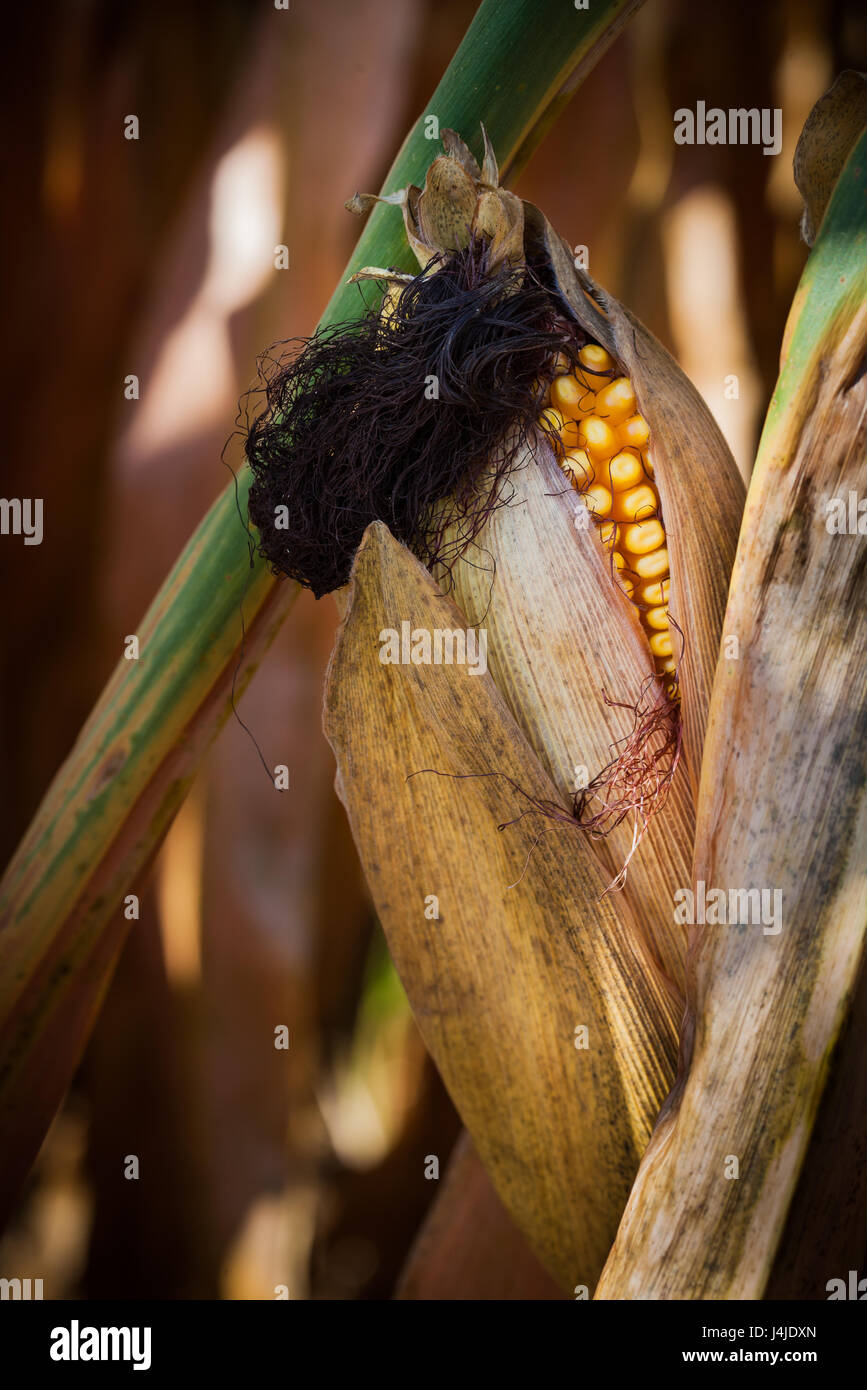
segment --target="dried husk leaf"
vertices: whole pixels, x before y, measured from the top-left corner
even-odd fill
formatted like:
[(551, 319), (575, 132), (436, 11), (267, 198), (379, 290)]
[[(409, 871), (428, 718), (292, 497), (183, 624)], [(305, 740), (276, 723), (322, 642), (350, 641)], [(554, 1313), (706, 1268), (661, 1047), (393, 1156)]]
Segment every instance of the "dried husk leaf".
[(437, 157), (428, 169), (424, 188), (418, 202), (417, 218), (421, 239), (432, 249), (450, 252), (467, 245), (477, 199), (476, 182), (457, 161), (443, 155)]
[[(688, 1070), (653, 1137), (598, 1292), (605, 1298), (759, 1298), (766, 1288), (829, 1077), (832, 1107), (820, 1129), (831, 1142), (842, 1133), (863, 1153), (865, 1114), (845, 1114), (840, 1063), (858, 1063), (850, 1043), (865, 1036), (864, 938), (867, 921), (867, 729), (867, 596), (864, 537), (829, 531), (826, 501), (863, 489), (867, 382), (867, 260), (864, 253), (865, 135), (852, 153), (829, 206), (793, 307), (787, 350), (753, 474), (725, 625), (740, 640), (740, 660), (721, 662), (714, 688), (699, 803), (695, 873), (707, 886), (782, 892), (781, 931), (768, 935), (757, 925), (707, 926), (697, 937), (691, 1024), (685, 1040)], [(811, 1297), (826, 1297), (825, 1282), (847, 1270), (813, 1267)], [(814, 1164), (807, 1191), (811, 1231), (817, 1231), (818, 1181)], [(827, 1216), (829, 1223), (853, 1223), (852, 1192)], [(726, 1155), (740, 1159), (738, 1181), (725, 1181)], [(853, 1000), (861, 1010), (840, 1047)], [(856, 1068), (849, 1100), (866, 1092)], [(797, 1265), (797, 1242), (790, 1242), (788, 1264)]]
[(355, 272), (350, 278), (350, 283), (358, 283), (366, 281), (384, 282), (395, 287), (411, 283), (414, 277), (410, 274), (381, 267), (369, 266)]
[(484, 153), (481, 177), (482, 182), (496, 188), (499, 184), (499, 177), (498, 162), (486, 128), (481, 124), (484, 146)]
[[(612, 578), (609, 561), (578, 494), (567, 484), (546, 442), (539, 440), (535, 459), (528, 455), (510, 478), (513, 500), (493, 513), (468, 556), (451, 570), (455, 598), (470, 625), (483, 624), (488, 634), (488, 666), (511, 712), (556, 787), (563, 808), (571, 806), (577, 768), (584, 767), (591, 777), (611, 760), (613, 741), (628, 734), (633, 719), (628, 710), (606, 707), (604, 692), (617, 699), (634, 700), (653, 671), (652, 658), (634, 609)], [(651, 821), (646, 835), (630, 863), (623, 891), (634, 910), (648, 948), (678, 989), (683, 989), (687, 934), (673, 919), (673, 889), (690, 881), (695, 812), (685, 769), (677, 772), (664, 810)], [(630, 819), (602, 839), (590, 841), (580, 829), (558, 831), (590, 846), (609, 885), (617, 876), (631, 850), (633, 830)]]
[[(347, 210), (358, 216), (365, 215), (378, 203), (390, 204), (401, 207), (403, 215), (405, 232), (410, 246), (420, 267), (424, 270), (435, 254), (430, 247), (421, 237), (418, 219), (418, 206), (422, 190), (413, 184), (387, 195), (356, 194), (343, 205)], [(366, 271), (374, 268), (367, 267), (355, 273), (365, 277)], [(367, 278), (376, 278), (368, 274)]]
[(401, 206), (407, 239), (422, 269), (426, 269), (434, 259), (467, 247), (472, 235), (484, 235), (489, 241), (491, 270), (503, 264), (519, 265), (523, 260), (524, 236), (524, 204), (514, 194), (499, 188), (497, 163), (486, 130), (482, 127), (485, 148), (484, 163), (481, 171), (469, 148), (454, 130), (443, 129), (441, 136), (446, 153), (436, 157), (428, 168), (423, 190), (413, 184), (383, 197), (357, 194), (345, 203), (346, 209), (359, 215), (366, 213), (379, 201)]
[(474, 213), (471, 231), (473, 236), (482, 236), (488, 239), (492, 264), (504, 264), (519, 265), (524, 261), (524, 230), (523, 205), (520, 199), (502, 190), (492, 191), (483, 190), (479, 194)]
[[(369, 527), (357, 556), (346, 613), (332, 660), (326, 693), (325, 728), (338, 762), (337, 782), (389, 945), (425, 1040), (503, 1201), (542, 1259), (567, 1289), (581, 1282), (592, 1288), (607, 1252), (635, 1169), (672, 1072), (677, 1040), (668, 1000), (641, 959), (636, 925), (622, 896), (601, 897), (606, 882), (587, 846), (567, 828), (540, 836), (528, 821), (501, 833), (496, 827), (514, 813), (514, 792), (500, 777), (465, 777), (502, 768), (533, 796), (557, 796), (488, 674), (470, 675), (465, 665), (382, 665), (380, 633), (387, 628), (461, 629), (465, 621), (418, 561), (379, 523)], [(576, 1025), (589, 1027), (589, 1049), (574, 1047)], [(438, 896), (439, 920), (425, 917), (425, 898)], [(430, 767), (453, 776), (410, 775)]]
[(482, 177), (479, 165), (469, 148), (457, 132), (451, 129), (446, 128), (441, 131), (442, 144), (447, 155), (458, 162), (476, 183), (480, 182)]

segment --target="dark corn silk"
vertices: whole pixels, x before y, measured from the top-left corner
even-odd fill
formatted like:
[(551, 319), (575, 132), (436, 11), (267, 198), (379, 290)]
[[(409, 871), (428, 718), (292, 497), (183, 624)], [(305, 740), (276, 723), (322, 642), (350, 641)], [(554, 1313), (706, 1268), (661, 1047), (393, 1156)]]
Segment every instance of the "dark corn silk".
[(320, 597), (346, 583), (365, 528), (381, 520), (433, 570), (449, 567), (474, 539), (494, 509), (510, 500), (505, 483), (519, 456), (532, 447), (539, 416), (539, 379), (550, 379), (550, 361), (574, 342), (574, 328), (565, 319), (561, 305), (527, 265), (491, 267), (486, 242), (474, 239), (468, 247), (436, 261), (389, 297), (385, 316), (374, 310), (361, 319), (319, 332), (271, 369), (265, 380), (266, 405), (248, 430), (247, 455), (254, 477), (249, 503), (249, 515), (259, 532), (260, 552), (276, 572), (297, 579)]

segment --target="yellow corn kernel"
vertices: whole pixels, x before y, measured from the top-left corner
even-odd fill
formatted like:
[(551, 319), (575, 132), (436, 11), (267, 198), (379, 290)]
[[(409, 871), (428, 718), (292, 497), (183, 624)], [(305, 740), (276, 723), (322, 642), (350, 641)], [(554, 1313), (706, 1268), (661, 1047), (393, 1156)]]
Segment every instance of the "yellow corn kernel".
[(649, 643), (652, 653), (658, 657), (668, 657), (672, 656), (673, 651), (670, 631), (659, 631), (652, 634), (649, 639)]
[(641, 557), (657, 550), (665, 545), (665, 533), (659, 519), (650, 519), (623, 526), (622, 532), (622, 541), (623, 547), (634, 555)]
[(652, 479), (654, 476), (654, 467), (648, 452), (644, 451), (641, 456), (644, 468), (648, 477)]
[(551, 403), (563, 415), (573, 419), (577, 417), (582, 408), (580, 403), (587, 398), (587, 391), (571, 374), (556, 377), (551, 385)]
[(654, 607), (643, 614), (643, 619), (647, 626), (657, 631), (668, 631), (669, 627), (668, 607)]
[(607, 467), (609, 480), (613, 491), (622, 492), (634, 487), (644, 480), (644, 472), (641, 461), (636, 453), (626, 450), (621, 450), (611, 458)]
[(605, 522), (600, 526), (598, 534), (601, 541), (606, 550), (610, 550), (616, 539), (618, 527), (612, 522)]
[(542, 412), (539, 418), (539, 423), (541, 427), (546, 433), (555, 434), (565, 426), (566, 420), (559, 410), (549, 407)]
[(596, 410), (595, 406), (596, 398), (593, 387), (580, 379), (576, 378), (582, 393), (580, 406), (575, 419), (582, 420), (596, 415)]
[(582, 491), (582, 496), (589, 511), (596, 517), (601, 519), (610, 515), (612, 502), (611, 493), (603, 485), (596, 483)]
[(562, 375), (571, 372), (571, 364), (570, 360), (565, 353), (561, 352), (556, 356), (552, 365), (552, 369), (555, 376)]
[(654, 516), (658, 508), (658, 498), (653, 488), (646, 484), (641, 484), (628, 490), (617, 494), (613, 514), (615, 520), (632, 522), (648, 519)]
[[(595, 403), (597, 389), (606, 384), (607, 378), (589, 373), (578, 367), (575, 372), (575, 377), (585, 394), (585, 407)], [(595, 412), (588, 410), (588, 414)]]
[(634, 585), (631, 579), (625, 575), (617, 575), (618, 584), (630, 599), (633, 597), (634, 591)]
[(598, 459), (606, 459), (612, 456), (617, 450), (617, 441), (613, 431), (607, 423), (594, 415), (581, 421), (578, 426), (580, 440), (583, 446)]
[(575, 451), (579, 448), (580, 444), (579, 423), (575, 420), (567, 419), (561, 433), (561, 439), (564, 451), (569, 452)]
[[(660, 579), (668, 575), (669, 569), (669, 558), (667, 549), (663, 546), (662, 548), (645, 554), (637, 554), (632, 562), (631, 567), (640, 579), (647, 580)], [(649, 523), (638, 523), (645, 525)]]
[(579, 366), (575, 371), (589, 383), (591, 389), (595, 391), (601, 390), (611, 382), (617, 369), (615, 361), (606, 350), (597, 344), (587, 344), (579, 353)]
[(563, 416), (559, 410), (552, 408), (547, 408), (540, 416), (539, 423), (543, 430), (550, 436), (555, 452), (561, 455), (567, 451), (578, 446), (579, 441), (578, 430), (576, 422)]
[(597, 400), (597, 410), (600, 416), (606, 419), (612, 427), (619, 426), (635, 413), (635, 396), (631, 381), (628, 377), (622, 376), (612, 380), (598, 391)]
[(672, 656), (663, 660), (659, 660), (659, 665), (658, 669), (660, 674), (673, 674), (677, 668), (677, 660)]
[(641, 450), (646, 447), (650, 436), (650, 430), (647, 421), (639, 414), (634, 414), (618, 426), (618, 437), (622, 447), (632, 447)]
[(579, 368), (576, 372), (576, 375), (593, 395), (594, 401), (604, 388), (610, 384), (612, 378), (609, 374), (603, 373), (597, 373), (584, 369)]
[(592, 390), (588, 388), (582, 398), (582, 404), (576, 419), (582, 421), (596, 414), (595, 405), (596, 398)]
[(588, 454), (583, 449), (569, 450), (561, 462), (561, 468), (570, 478), (574, 487), (581, 492), (595, 481), (595, 470)]
[(593, 343), (589, 343), (580, 349), (578, 356), (580, 364), (598, 371), (607, 371), (615, 367), (615, 361), (603, 346)]
[(667, 578), (660, 581), (645, 584), (638, 593), (639, 601), (654, 606), (664, 605), (668, 603), (670, 584), (670, 580)]

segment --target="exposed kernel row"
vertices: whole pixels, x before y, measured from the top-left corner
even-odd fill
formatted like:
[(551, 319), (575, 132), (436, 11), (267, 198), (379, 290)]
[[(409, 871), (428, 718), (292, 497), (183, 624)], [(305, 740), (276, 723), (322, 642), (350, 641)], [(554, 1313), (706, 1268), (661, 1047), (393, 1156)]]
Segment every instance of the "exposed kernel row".
[(658, 493), (653, 480), (653, 466), (649, 455), (650, 431), (646, 419), (639, 413), (631, 379), (620, 373), (612, 356), (601, 345), (587, 344), (579, 351), (579, 362), (573, 372), (564, 357), (560, 357), (539, 424), (549, 434), (560, 466), (597, 522), (600, 539), (612, 559), (613, 573), (638, 610), (659, 675), (665, 679), (668, 693), (676, 694), (676, 668), (668, 613), (669, 561)]

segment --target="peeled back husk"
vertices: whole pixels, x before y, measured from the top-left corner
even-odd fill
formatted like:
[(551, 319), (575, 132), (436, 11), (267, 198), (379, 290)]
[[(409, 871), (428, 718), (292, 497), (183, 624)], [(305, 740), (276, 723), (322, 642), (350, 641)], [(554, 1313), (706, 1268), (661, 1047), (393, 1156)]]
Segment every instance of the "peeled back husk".
[(408, 622), (413, 630), (459, 630), (463, 618), (420, 563), (378, 522), (368, 528), (356, 561), (326, 690), (325, 729), (338, 763), (337, 782), (387, 941), (427, 1045), (502, 1200), (536, 1251), (564, 1288), (595, 1285), (656, 1114), (674, 1074), (677, 1017), (640, 951), (638, 928), (622, 895), (603, 896), (606, 880), (586, 842), (568, 826), (541, 833), (531, 818), (505, 831), (497, 828), (515, 813), (515, 788), (492, 771), (500, 769), (535, 797), (553, 799), (556, 791), (512, 718), (489, 673), (471, 674), (466, 665), (382, 664), (382, 632)]

